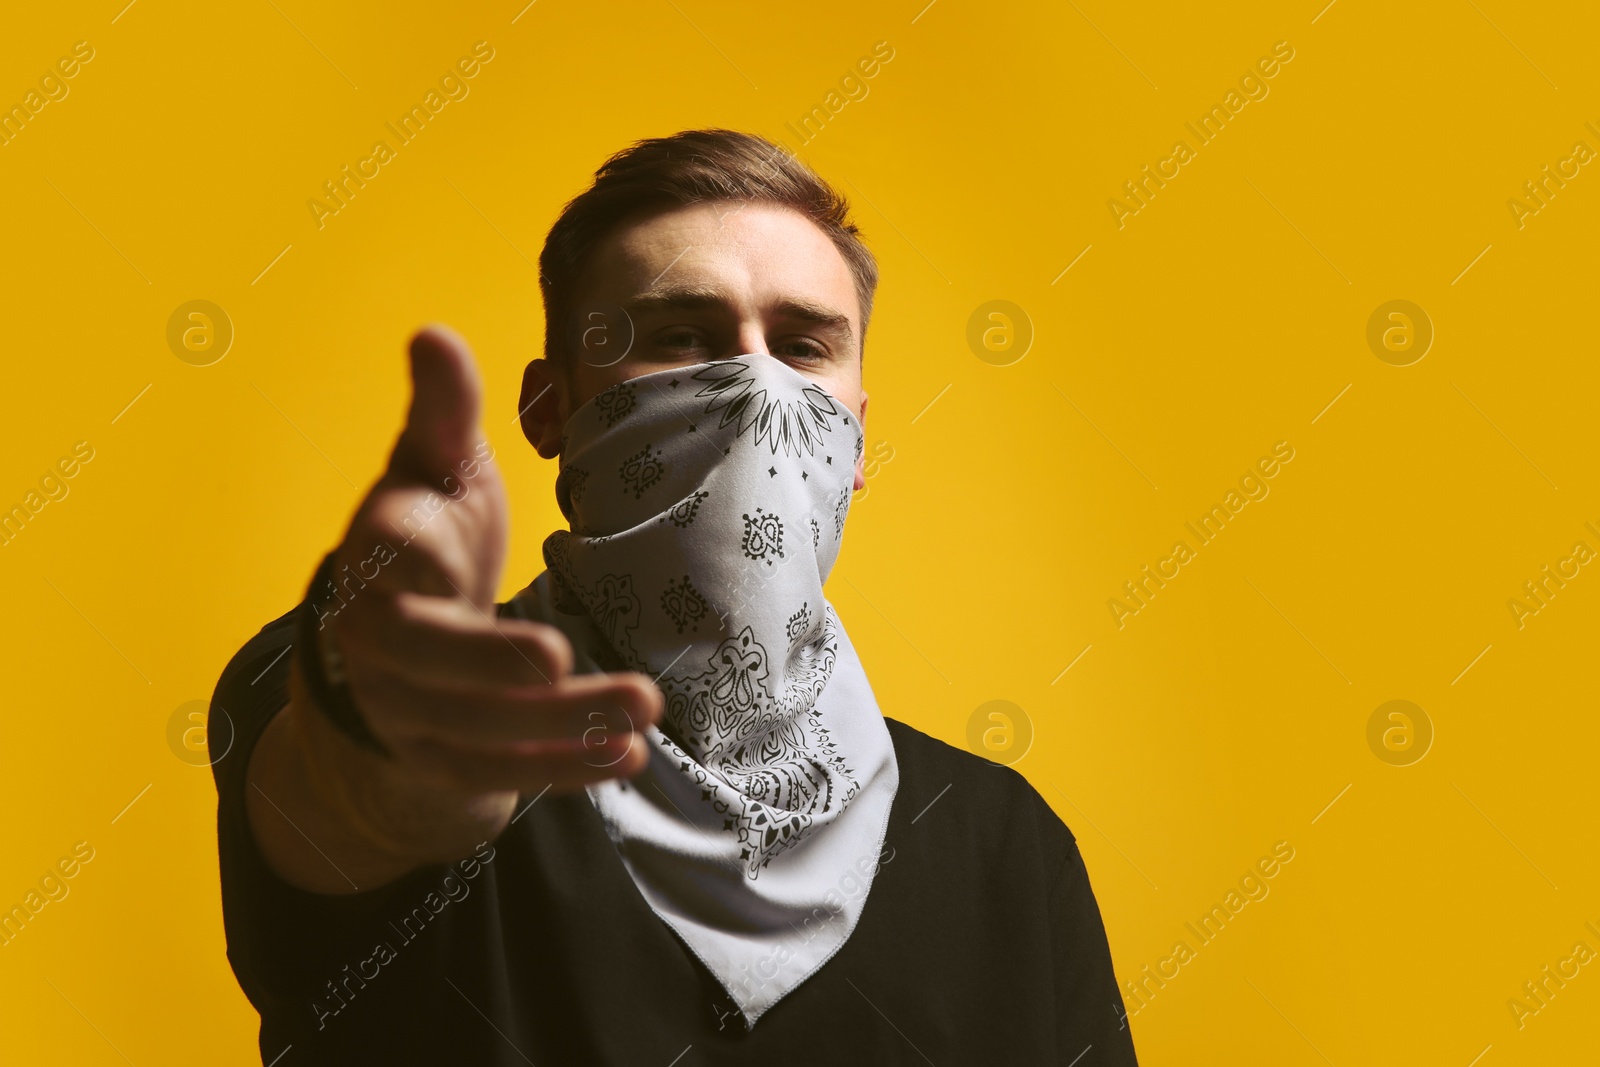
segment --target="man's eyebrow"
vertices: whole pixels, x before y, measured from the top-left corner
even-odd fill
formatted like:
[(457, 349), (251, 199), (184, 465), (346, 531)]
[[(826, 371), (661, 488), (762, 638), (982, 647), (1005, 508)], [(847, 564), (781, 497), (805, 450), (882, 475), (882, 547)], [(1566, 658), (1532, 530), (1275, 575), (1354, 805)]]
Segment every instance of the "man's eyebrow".
[[(641, 315), (654, 312), (680, 310), (684, 311), (705, 310), (728, 305), (727, 297), (717, 289), (689, 286), (651, 287), (626, 301), (623, 306), (628, 313)], [(853, 339), (853, 329), (848, 315), (834, 308), (802, 298), (787, 298), (775, 305), (773, 311), (781, 317), (803, 321), (841, 334), (846, 344)]]
[(810, 301), (799, 299), (790, 299), (780, 303), (775, 310), (782, 316), (807, 322), (822, 328), (839, 332), (847, 344), (853, 339), (853, 331), (849, 316), (835, 309)]
[(649, 288), (624, 302), (624, 308), (630, 313), (645, 313), (661, 310), (701, 310), (727, 303), (723, 294), (714, 289), (701, 287), (666, 286)]

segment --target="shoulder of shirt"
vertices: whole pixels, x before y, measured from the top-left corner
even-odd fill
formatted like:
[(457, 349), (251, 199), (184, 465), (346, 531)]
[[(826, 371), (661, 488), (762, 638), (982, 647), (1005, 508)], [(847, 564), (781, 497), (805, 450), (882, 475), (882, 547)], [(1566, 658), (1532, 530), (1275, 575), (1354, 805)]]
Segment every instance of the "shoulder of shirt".
[[(238, 690), (240, 676), (249, 674), (253, 680), (246, 685), (252, 686), (263, 677), (262, 666), (288, 667), (283, 654), (294, 640), (299, 604), (264, 626), (234, 653), (221, 673), (213, 694), (213, 701), (226, 690)], [(286, 669), (281, 672), (274, 672), (275, 676), (280, 673), (286, 678)]]
[(295, 639), (299, 604), (265, 625), (233, 654), (218, 678), (209, 704), (208, 737), (230, 737), (228, 751), (212, 760), (211, 767), (219, 790), (231, 783), (242, 788), (243, 769), (263, 728), (288, 700), (289, 651)]
[(885, 716), (900, 768), (902, 791), (932, 797), (948, 783), (951, 796), (964, 798), (960, 806), (972, 820), (981, 821), (1032, 816), (1046, 836), (1061, 836), (1067, 844), (1076, 843), (1074, 834), (1029, 779), (1011, 767), (996, 764), (932, 736), (900, 720)]
[(549, 602), (547, 572), (541, 571), (539, 575), (505, 601), (496, 605), (497, 614), (503, 617), (507, 616), (537, 621), (547, 621), (554, 607)]

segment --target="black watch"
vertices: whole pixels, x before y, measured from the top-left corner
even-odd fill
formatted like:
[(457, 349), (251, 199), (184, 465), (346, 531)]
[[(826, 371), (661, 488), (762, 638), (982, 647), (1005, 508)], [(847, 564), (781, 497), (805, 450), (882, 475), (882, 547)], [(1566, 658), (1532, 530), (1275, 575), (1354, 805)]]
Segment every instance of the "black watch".
[[(336, 613), (343, 604), (334, 581), (335, 550), (323, 558), (312, 579), (300, 608), (297, 624), (297, 638), (302, 654), (297, 658), (311, 701), (324, 716), (345, 735), (364, 749), (391, 758), (393, 754), (372, 732), (352, 698), (342, 656), (334, 642), (321, 640), (320, 636), (325, 627), (324, 619)], [(327, 609), (336, 600), (339, 606)]]

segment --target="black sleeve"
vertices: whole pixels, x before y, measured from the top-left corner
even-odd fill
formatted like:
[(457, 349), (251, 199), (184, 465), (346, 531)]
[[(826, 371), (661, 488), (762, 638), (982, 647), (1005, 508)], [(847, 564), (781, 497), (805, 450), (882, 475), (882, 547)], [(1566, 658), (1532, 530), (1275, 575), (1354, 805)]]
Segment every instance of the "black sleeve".
[(1051, 945), (1057, 973), (1057, 1020), (1061, 1063), (1087, 1067), (1136, 1067), (1137, 1062), (1125, 1007), (1117, 984), (1105, 928), (1081, 854), (1074, 839), (1070, 844), (1049, 895)]
[[(213, 751), (213, 773), (218, 792), (217, 820), (219, 867), (228, 957), (241, 987), (259, 1012), (269, 995), (255, 975), (252, 963), (257, 956), (252, 886), (259, 883), (255, 868), (260, 862), (245, 812), (246, 773), (255, 744), (275, 714), (288, 704), (288, 672), (297, 606), (261, 629), (232, 658), (222, 672), (210, 704), (208, 735)], [(219, 738), (226, 736), (231, 741), (220, 759), (215, 753)]]
[[(283, 881), (270, 869), (258, 848), (246, 814), (247, 772), (251, 754), (265, 727), (288, 702), (288, 685), (297, 607), (264, 627), (237, 652), (223, 671), (211, 701), (209, 724), (218, 794), (217, 841), (227, 956), (242, 989), (263, 1018), (263, 1061), (281, 1051), (285, 1043), (321, 1029), (323, 1007), (329, 1000), (328, 978), (338, 978), (344, 965), (371, 953), (374, 940), (383, 935), (383, 918), (404, 914), (449, 871), (444, 865), (422, 867), (383, 887), (344, 895), (324, 895), (304, 891)], [(221, 759), (214, 756), (225, 734), (233, 737)]]

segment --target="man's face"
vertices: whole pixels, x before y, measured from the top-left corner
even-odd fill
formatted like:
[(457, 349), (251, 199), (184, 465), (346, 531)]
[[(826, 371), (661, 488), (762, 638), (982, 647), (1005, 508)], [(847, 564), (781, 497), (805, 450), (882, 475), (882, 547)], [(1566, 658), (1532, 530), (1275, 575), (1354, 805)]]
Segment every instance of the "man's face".
[[(573, 410), (616, 382), (657, 371), (752, 353), (777, 358), (827, 391), (864, 424), (867, 402), (861, 378), (861, 315), (851, 271), (829, 238), (803, 215), (778, 205), (718, 201), (656, 211), (624, 222), (597, 246), (576, 286), (576, 338), (587, 336), (559, 367), (542, 358), (527, 366), (520, 403), (524, 433), (546, 459), (559, 454), (561, 428)], [(855, 488), (865, 484), (859, 462)]]

